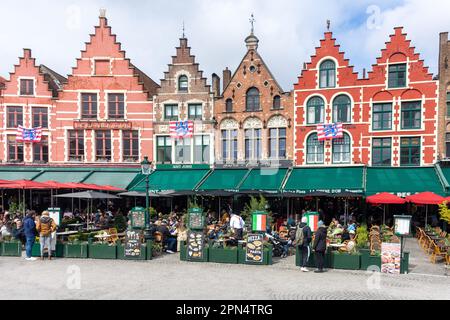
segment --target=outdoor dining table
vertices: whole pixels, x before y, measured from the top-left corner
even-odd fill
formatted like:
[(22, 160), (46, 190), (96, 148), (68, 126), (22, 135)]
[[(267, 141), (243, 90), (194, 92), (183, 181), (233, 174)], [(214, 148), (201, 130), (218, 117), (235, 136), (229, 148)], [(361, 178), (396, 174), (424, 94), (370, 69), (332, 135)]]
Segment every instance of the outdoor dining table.
[(63, 232), (57, 232), (56, 235), (57, 237), (68, 238), (68, 236), (77, 234), (80, 232), (76, 231), (65, 231)]

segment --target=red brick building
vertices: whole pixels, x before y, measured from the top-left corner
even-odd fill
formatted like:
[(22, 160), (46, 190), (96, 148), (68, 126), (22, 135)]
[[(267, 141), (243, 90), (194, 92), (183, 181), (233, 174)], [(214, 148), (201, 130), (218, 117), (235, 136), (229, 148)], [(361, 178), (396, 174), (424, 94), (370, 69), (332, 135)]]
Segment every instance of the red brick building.
[(115, 164), (137, 164), (146, 156), (153, 160), (153, 107), (152, 98), (159, 86), (151, 79), (132, 64), (125, 54), (107, 22), (105, 17), (101, 14), (99, 23), (86, 46), (63, 87), (56, 103), (56, 111), (50, 118), (53, 137), (51, 157), (52, 164), (108, 163)]
[[(24, 49), (23, 57), (19, 58), (19, 64), (14, 66), (14, 71), (10, 73), (9, 79), (0, 81), (0, 91), (1, 95), (0, 99), (0, 135), (1, 139), (0, 148), (0, 159), (2, 163), (47, 163), (52, 150), (50, 141), (52, 141), (51, 116), (55, 114), (55, 100), (65, 78), (56, 73), (43, 65), (37, 65), (34, 57), (32, 57), (30, 49)], [(42, 139), (40, 143), (18, 142), (16, 139), (18, 125), (28, 128), (42, 127)]]
[[(437, 157), (437, 125), (438, 85), (406, 37), (401, 28), (395, 28), (395, 32), (390, 38), (368, 75), (359, 78), (330, 32), (326, 33), (315, 53), (307, 64), (294, 87), (295, 93), (295, 165), (334, 166), (365, 164), (371, 166), (418, 166), (435, 164)], [(317, 123), (343, 123), (344, 138), (320, 142), (317, 138)]]

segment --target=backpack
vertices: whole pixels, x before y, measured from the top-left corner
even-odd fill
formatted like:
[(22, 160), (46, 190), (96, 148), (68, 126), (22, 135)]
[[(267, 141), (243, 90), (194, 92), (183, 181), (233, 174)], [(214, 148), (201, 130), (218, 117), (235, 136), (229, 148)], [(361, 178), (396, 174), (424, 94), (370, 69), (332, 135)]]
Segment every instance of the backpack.
[(300, 226), (298, 226), (296, 231), (295, 240), (295, 244), (298, 246), (302, 246), (304, 243), (304, 233), (303, 231), (304, 227), (300, 228)]

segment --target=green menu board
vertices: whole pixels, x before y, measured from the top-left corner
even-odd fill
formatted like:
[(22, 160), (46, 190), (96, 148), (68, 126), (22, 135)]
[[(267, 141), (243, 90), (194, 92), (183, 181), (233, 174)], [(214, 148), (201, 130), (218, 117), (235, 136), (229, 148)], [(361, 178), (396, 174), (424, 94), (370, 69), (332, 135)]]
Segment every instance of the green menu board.
[(131, 210), (131, 216), (129, 217), (131, 222), (131, 227), (134, 229), (141, 229), (145, 228), (145, 208), (141, 207), (136, 207)]
[(194, 230), (199, 230), (204, 228), (204, 220), (203, 210), (200, 208), (190, 208), (188, 212), (189, 218), (188, 223), (189, 229)]

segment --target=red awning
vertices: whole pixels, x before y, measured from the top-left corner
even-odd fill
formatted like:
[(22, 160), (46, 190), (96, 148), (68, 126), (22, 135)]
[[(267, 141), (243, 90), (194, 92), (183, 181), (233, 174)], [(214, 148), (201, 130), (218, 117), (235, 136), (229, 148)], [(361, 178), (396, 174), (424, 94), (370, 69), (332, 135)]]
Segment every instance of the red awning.
[(376, 204), (403, 204), (407, 201), (406, 200), (390, 193), (385, 192), (367, 197), (366, 200), (367, 203)]
[(21, 186), (18, 188), (27, 189), (50, 189), (50, 187), (44, 183), (34, 181), (26, 180), (15, 180), (10, 182), (13, 184)]
[(104, 185), (106, 186), (103, 186), (105, 191), (114, 191), (116, 192), (125, 191), (125, 189), (118, 188), (113, 186), (108, 185)]
[(51, 189), (74, 189), (72, 185), (69, 183), (63, 183), (55, 181), (50, 180), (50, 181), (43, 182)]
[(431, 192), (424, 192), (406, 197), (406, 201), (411, 202), (415, 204), (421, 204), (425, 205), (430, 204), (435, 205), (440, 204), (446, 199), (443, 197), (438, 195)]

